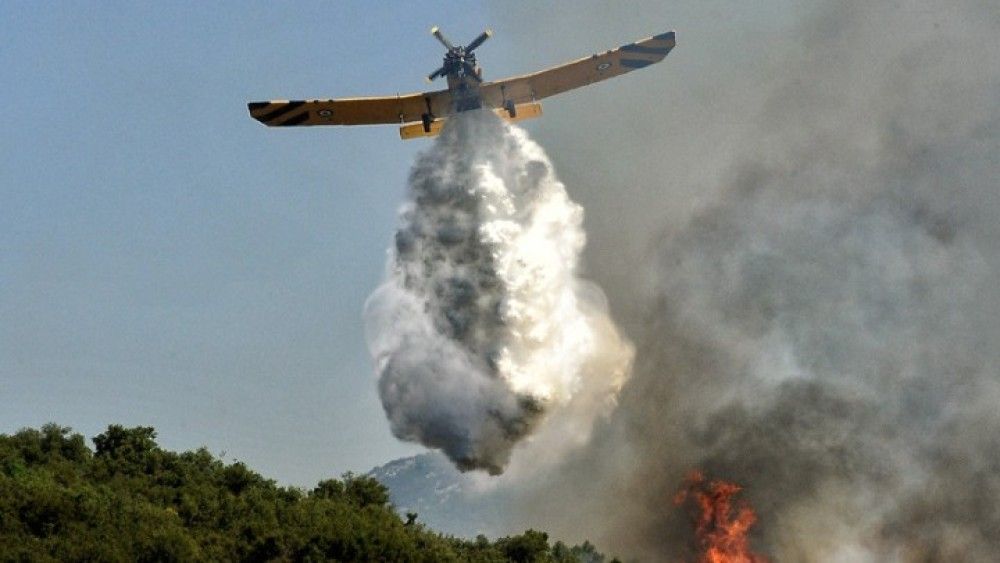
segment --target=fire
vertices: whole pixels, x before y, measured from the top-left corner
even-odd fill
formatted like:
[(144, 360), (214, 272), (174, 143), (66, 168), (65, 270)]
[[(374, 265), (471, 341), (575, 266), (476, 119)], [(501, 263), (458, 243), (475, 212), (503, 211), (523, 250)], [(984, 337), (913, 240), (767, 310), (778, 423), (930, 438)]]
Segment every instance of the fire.
[(738, 502), (734, 512), (734, 498), (742, 489), (739, 485), (721, 480), (707, 481), (701, 472), (695, 471), (688, 476), (683, 488), (675, 495), (674, 503), (679, 506), (686, 504), (692, 508), (699, 551), (698, 563), (767, 563), (767, 559), (760, 555), (755, 554), (750, 550), (748, 532), (756, 521), (756, 513), (744, 502)]

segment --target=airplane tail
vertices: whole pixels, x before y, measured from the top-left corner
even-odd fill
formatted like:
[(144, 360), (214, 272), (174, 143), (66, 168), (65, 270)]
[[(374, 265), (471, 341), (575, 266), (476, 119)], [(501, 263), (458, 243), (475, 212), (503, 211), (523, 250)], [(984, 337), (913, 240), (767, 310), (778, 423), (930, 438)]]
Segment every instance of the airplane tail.
[[(494, 108), (495, 113), (503, 119), (511, 123), (536, 118), (542, 115), (541, 103), (535, 102), (515, 104), (513, 113), (506, 108)], [(420, 122), (406, 124), (400, 127), (400, 137), (404, 140), (416, 138), (438, 136), (447, 118), (441, 118), (430, 122), (429, 127), (425, 130), (424, 124)]]

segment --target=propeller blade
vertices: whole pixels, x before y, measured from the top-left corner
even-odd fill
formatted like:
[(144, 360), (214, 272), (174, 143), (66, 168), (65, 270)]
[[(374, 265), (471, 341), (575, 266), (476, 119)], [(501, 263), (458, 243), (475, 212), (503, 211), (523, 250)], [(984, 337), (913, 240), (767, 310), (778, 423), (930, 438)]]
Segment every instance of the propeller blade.
[(492, 36), (493, 30), (487, 29), (473, 40), (465, 49), (466, 53), (470, 53), (477, 48), (484, 42)]
[(453, 49), (454, 47), (448, 39), (444, 37), (440, 30), (438, 26), (435, 26), (430, 29), (431, 34), (435, 37), (449, 50)]
[(479, 82), (483, 82), (476, 71), (476, 68), (470, 63), (466, 61), (463, 61), (463, 67), (465, 70), (467, 75)]
[(443, 66), (427, 76), (427, 81), (430, 82), (441, 76), (443, 76), (446, 74), (446, 70)]

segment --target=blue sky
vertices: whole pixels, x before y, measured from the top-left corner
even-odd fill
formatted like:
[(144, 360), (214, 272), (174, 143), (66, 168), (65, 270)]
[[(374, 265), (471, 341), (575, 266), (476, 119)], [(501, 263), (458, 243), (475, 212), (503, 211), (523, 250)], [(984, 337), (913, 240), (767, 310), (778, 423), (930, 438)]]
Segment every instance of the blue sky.
[[(359, 319), (363, 301), (380, 277), (408, 167), (417, 146), (400, 143), (395, 129), (268, 131), (246, 115), (247, 100), (384, 93), (421, 88), (421, 77), (436, 66), (441, 48), (426, 33), (431, 21), (399, 18), (395, 9), (323, 4), (122, 3), (9, 3), (0, 8), (5, 47), (0, 50), (0, 97), (9, 108), (0, 151), (0, 432), (54, 420), (92, 436), (110, 422), (155, 425), (165, 446), (184, 449), (205, 445), (287, 481), (305, 483), (349, 469), (360, 470), (416, 449), (398, 444), (390, 435), (375, 394)], [(469, 35), (484, 25), (468, 16), (450, 26)], [(455, 6), (439, 11), (466, 15), (477, 12)]]
[[(202, 446), (247, 463), (279, 481), (304, 485), (347, 470), (359, 471), (419, 449), (392, 439), (378, 401), (365, 346), (360, 314), (365, 298), (379, 282), (409, 166), (423, 142), (402, 143), (394, 127), (268, 130), (246, 116), (245, 102), (252, 100), (385, 94), (423, 89), (422, 77), (439, 66), (443, 48), (426, 32), (435, 23), (460, 44), (491, 25), (498, 35), (478, 52), (489, 77), (523, 72), (674, 28), (707, 28), (720, 16), (722, 30), (766, 23), (768, 15), (726, 2), (683, 3), (655, 14), (624, 12), (610, 25), (591, 31), (531, 3), (494, 7), (466, 1), (438, 3), (420, 10), (403, 4), (356, 2), (251, 3), (113, 2), (5, 3), (0, 6), (0, 98), (7, 109), (0, 141), (0, 433), (56, 421), (92, 437), (109, 423), (154, 425), (164, 446), (180, 450)], [(530, 126), (544, 142), (586, 120), (595, 108), (574, 92), (561, 111), (555, 101), (546, 106), (547, 117)], [(590, 93), (601, 112), (626, 110), (610, 96), (621, 84)], [(633, 81), (631, 87), (662, 83), (671, 72), (684, 71), (684, 62)], [(554, 147), (555, 163), (574, 161)], [(562, 22), (549, 38), (541, 25)]]

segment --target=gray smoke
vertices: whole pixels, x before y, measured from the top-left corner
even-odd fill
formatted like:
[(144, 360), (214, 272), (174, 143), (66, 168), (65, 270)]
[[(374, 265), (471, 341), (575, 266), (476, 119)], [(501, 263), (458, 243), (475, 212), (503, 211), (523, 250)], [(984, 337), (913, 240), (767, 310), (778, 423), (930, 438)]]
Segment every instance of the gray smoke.
[(522, 130), (508, 125), (488, 111), (464, 113), (450, 120), (432, 147), (420, 155), (411, 172), (408, 202), (403, 206), (385, 283), (369, 298), (365, 314), (369, 343), (379, 377), (379, 393), (395, 436), (441, 450), (462, 470), (483, 469), (497, 475), (503, 471), (516, 444), (527, 438), (540, 424), (559, 429), (574, 423), (561, 442), (572, 445), (586, 440), (595, 417), (608, 410), (628, 374), (632, 351), (607, 318), (604, 296), (597, 287), (576, 277), (578, 257), (583, 247), (582, 209), (570, 200), (543, 151)]
[[(681, 212), (652, 235), (653, 284), (620, 267), (621, 257), (592, 256), (591, 269), (623, 313), (638, 347), (634, 373), (609, 424), (601, 426), (588, 450), (571, 456), (554, 477), (527, 491), (521, 500), (529, 522), (571, 538), (590, 537), (610, 551), (659, 561), (689, 554), (690, 527), (669, 501), (690, 468), (740, 483), (759, 513), (755, 545), (778, 561), (994, 561), (1000, 547), (1000, 227), (1000, 4), (985, 1), (876, 3), (846, 0), (829, 3), (775, 39), (755, 38), (760, 56), (769, 59), (746, 74), (719, 61), (718, 91), (738, 90), (740, 121), (716, 121), (697, 105), (690, 110), (706, 118), (703, 130), (689, 129), (687, 142), (704, 147), (715, 131), (729, 127), (732, 137), (695, 158), (679, 179), (654, 164), (635, 190), (648, 199), (696, 191), (676, 184), (700, 176), (703, 200), (674, 200)], [(619, 207), (587, 204), (592, 215), (621, 212)], [(625, 154), (634, 144), (622, 133), (615, 148)], [(646, 262), (631, 248), (624, 260)], [(643, 218), (632, 232), (648, 236)], [(591, 237), (618, 236), (597, 228)]]

